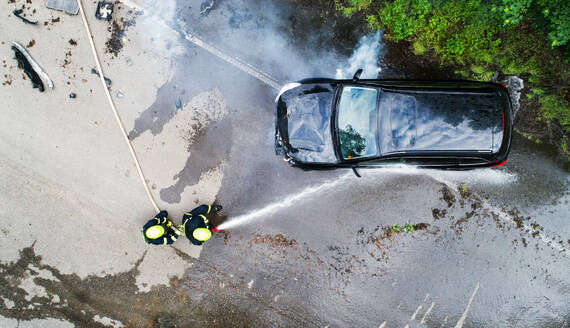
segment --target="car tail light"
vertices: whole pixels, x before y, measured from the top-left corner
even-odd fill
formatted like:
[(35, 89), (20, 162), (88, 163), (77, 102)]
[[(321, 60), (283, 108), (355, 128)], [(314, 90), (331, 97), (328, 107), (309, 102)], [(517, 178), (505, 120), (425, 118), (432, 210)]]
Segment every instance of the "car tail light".
[(505, 115), (506, 114), (502, 113), (502, 131), (504, 131), (505, 125)]
[(500, 167), (504, 165), (507, 161), (508, 160), (504, 160), (504, 161), (498, 164), (494, 165), (491, 166), (493, 167)]

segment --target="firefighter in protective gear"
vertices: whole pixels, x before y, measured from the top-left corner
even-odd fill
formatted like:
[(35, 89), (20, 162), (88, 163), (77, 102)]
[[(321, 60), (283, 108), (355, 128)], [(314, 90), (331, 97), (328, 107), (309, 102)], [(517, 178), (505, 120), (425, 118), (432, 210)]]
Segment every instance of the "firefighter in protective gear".
[(146, 243), (156, 245), (165, 245), (174, 243), (178, 238), (181, 233), (179, 230), (174, 227), (172, 222), (167, 218), (168, 212), (163, 210), (159, 213), (152, 219), (147, 222), (143, 227), (142, 231), (143, 237)]
[(207, 214), (214, 213), (222, 209), (222, 205), (200, 205), (200, 206), (184, 214), (182, 220), (182, 224), (179, 228), (183, 231), (191, 243), (195, 245), (201, 245), (211, 237), (213, 229), (211, 231), (208, 218), (206, 216)]

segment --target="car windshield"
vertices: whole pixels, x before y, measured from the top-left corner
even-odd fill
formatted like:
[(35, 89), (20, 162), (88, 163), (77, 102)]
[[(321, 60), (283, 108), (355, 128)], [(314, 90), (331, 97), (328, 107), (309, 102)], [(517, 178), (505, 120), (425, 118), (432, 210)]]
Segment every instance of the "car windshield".
[(338, 124), (340, 148), (343, 159), (355, 159), (377, 155), (376, 134), (376, 127), (377, 89), (360, 87), (344, 87), (341, 94), (338, 110)]

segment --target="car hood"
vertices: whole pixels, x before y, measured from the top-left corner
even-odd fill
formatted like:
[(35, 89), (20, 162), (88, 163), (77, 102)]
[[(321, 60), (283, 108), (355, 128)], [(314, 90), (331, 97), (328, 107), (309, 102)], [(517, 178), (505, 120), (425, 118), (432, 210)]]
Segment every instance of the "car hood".
[(333, 163), (337, 161), (334, 149), (331, 130), (332, 101), (337, 87), (329, 84), (305, 84), (285, 92), (279, 97), (277, 105), (277, 124), (288, 155), (298, 162), (311, 163)]

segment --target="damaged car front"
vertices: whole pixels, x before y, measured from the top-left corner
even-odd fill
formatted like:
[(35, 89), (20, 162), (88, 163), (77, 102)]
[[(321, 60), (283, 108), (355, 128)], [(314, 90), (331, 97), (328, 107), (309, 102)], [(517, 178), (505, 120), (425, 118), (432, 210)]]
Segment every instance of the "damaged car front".
[(290, 83), (283, 88), (277, 97), (276, 104), (275, 150), (277, 154), (283, 153), (285, 159), (293, 164), (318, 165), (330, 165), (338, 162), (333, 141), (332, 124), (332, 112), (337, 86), (332, 80), (317, 80), (313, 81), (302, 81), (298, 83)]

